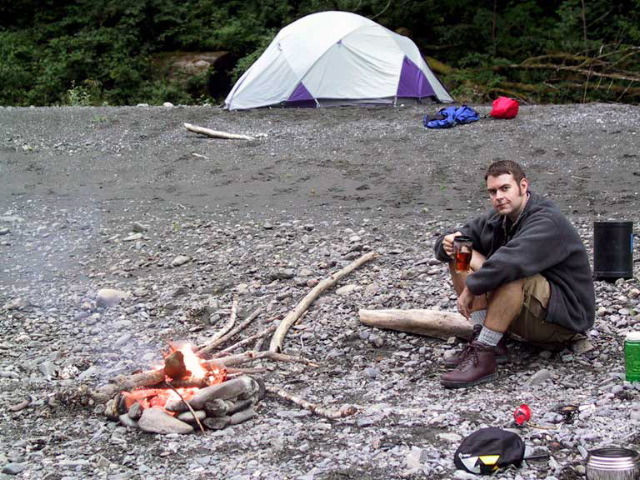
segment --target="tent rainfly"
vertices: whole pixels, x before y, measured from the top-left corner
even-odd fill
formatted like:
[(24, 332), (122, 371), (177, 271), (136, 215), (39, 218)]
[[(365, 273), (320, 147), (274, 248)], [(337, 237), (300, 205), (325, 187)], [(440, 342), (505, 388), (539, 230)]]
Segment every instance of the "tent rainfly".
[(404, 99), (428, 99), (441, 102), (453, 102), (452, 98), (427, 65), (413, 41), (393, 32), (369, 19), (349, 12), (329, 11), (308, 15), (283, 28), (261, 56), (239, 79), (225, 100), (225, 109), (236, 110), (273, 106), (311, 107), (358, 104), (394, 104)]

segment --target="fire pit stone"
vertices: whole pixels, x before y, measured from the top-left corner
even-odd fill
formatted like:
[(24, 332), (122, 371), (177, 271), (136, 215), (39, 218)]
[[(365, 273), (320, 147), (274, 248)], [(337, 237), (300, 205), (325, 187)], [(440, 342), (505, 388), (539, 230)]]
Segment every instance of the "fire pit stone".
[(159, 408), (150, 408), (144, 410), (140, 419), (137, 424), (141, 430), (151, 433), (166, 434), (174, 433), (183, 434), (191, 433), (194, 431), (194, 427), (176, 418)]

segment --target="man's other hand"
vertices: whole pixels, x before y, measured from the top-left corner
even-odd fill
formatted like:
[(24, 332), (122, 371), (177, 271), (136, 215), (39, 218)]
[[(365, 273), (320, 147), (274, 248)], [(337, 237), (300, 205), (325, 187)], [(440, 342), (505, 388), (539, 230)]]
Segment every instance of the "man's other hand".
[(458, 310), (465, 318), (470, 319), (471, 308), (475, 296), (471, 293), (466, 286), (458, 298), (457, 302), (457, 306)]
[(453, 242), (455, 237), (460, 236), (463, 234), (459, 231), (456, 232), (445, 236), (443, 240), (443, 248), (445, 252), (449, 257), (454, 258), (454, 249)]

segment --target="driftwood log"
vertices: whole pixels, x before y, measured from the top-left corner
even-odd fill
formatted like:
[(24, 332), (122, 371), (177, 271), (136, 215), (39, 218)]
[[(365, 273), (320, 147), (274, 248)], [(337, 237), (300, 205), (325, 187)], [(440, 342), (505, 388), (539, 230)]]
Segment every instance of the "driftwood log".
[(472, 331), (472, 326), (461, 314), (434, 310), (397, 310), (393, 309), (383, 310), (368, 310), (360, 309), (359, 314), (361, 323), (373, 327), (394, 330), (437, 338), (445, 340), (453, 336), (465, 339), (470, 338)]
[(282, 349), (282, 344), (288, 331), (305, 312), (314, 301), (326, 290), (332, 287), (341, 279), (364, 264), (376, 258), (378, 254), (374, 252), (370, 252), (356, 260), (346, 267), (328, 277), (316, 285), (281, 322), (273, 336), (271, 341), (269, 350), (272, 352), (280, 352)]
[(228, 133), (226, 132), (212, 130), (207, 128), (185, 123), (184, 125), (187, 130), (210, 137), (215, 138), (229, 139), (244, 140), (248, 140), (250, 141), (255, 140), (255, 137), (245, 135)]

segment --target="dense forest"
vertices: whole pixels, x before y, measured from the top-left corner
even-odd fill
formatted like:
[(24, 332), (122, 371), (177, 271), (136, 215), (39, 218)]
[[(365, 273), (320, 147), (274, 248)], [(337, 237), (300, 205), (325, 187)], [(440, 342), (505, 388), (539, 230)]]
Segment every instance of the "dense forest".
[[(0, 105), (115, 105), (170, 102), (188, 104), (221, 102), (234, 81), (255, 60), (282, 27), (310, 13), (327, 10), (342, 10), (360, 14), (413, 39), (457, 101), (484, 102), (503, 94), (528, 102), (552, 102), (557, 103), (599, 101), (637, 103), (640, 99), (640, 0), (296, 0), (20, 0), (0, 3)], [(160, 68), (162, 56), (180, 52), (215, 52), (225, 52), (228, 60), (187, 78), (173, 78)]]

